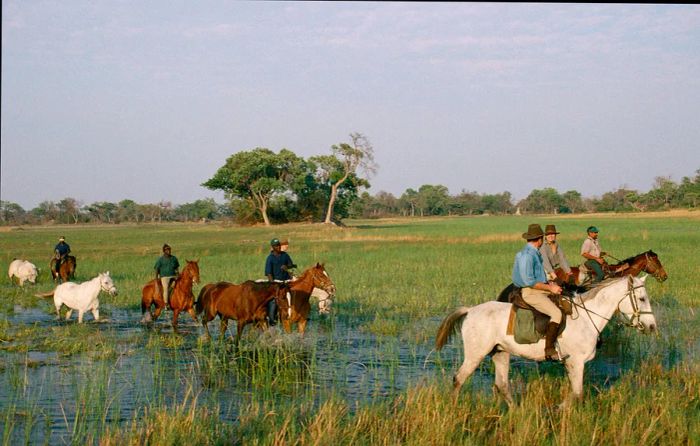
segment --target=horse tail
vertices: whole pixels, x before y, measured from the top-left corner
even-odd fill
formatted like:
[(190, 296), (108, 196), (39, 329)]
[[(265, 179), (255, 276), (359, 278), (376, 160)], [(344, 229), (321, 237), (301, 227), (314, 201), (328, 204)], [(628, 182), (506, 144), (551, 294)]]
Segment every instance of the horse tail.
[(55, 292), (55, 290), (48, 293), (41, 293), (35, 294), (36, 297), (47, 298), (53, 297)]
[(209, 293), (209, 292), (212, 287), (211, 288), (208, 284), (201, 289), (198, 295), (197, 299), (194, 304), (195, 312), (198, 316), (203, 312), (204, 308), (204, 296)]
[(445, 318), (440, 325), (436, 338), (436, 349), (441, 350), (444, 345), (449, 341), (453, 334), (457, 331), (457, 327), (467, 315), (469, 308), (467, 307), (459, 307)]

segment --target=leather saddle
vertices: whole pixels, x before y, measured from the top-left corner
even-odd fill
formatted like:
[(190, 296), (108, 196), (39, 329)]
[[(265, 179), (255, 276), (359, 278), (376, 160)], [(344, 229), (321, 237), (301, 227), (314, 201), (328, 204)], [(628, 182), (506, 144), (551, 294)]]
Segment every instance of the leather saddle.
[[(550, 320), (550, 317), (538, 311), (525, 302), (522, 296), (521, 288), (511, 284), (507, 293), (507, 302), (511, 302), (512, 306), (506, 333), (514, 336), (516, 342), (524, 344), (535, 343), (545, 337), (546, 327)], [(559, 327), (558, 335), (562, 333), (566, 325), (566, 315), (572, 315), (572, 304), (565, 297), (551, 294), (548, 297), (553, 301), (562, 312), (562, 321)], [(506, 301), (501, 296), (500, 301)]]

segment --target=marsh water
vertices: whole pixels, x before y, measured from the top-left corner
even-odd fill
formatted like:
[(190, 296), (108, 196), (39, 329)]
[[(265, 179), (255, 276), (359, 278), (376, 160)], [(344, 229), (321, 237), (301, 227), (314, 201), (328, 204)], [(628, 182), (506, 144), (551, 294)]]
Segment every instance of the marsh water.
[[(105, 356), (83, 353), (65, 355), (49, 351), (3, 352), (0, 407), (17, 407), (15, 419), (0, 421), (17, 423), (9, 443), (68, 444), (80, 428), (130, 422), (153, 406), (165, 405), (175, 407), (196, 397), (196, 404), (217, 410), (221, 419), (235, 421), (241, 409), (256, 401), (282, 409), (287, 405), (302, 404), (317, 405), (331, 397), (346, 401), (351, 409), (366, 403), (394, 397), (411, 386), (439, 382), (449, 387), (454, 373), (462, 360), (461, 340), (458, 335), (439, 355), (433, 350), (434, 334), (442, 317), (400, 321), (401, 332), (395, 335), (376, 334), (361, 320), (319, 315), (314, 311), (305, 336), (283, 333), (278, 326), (264, 333), (249, 326), (238, 350), (230, 342), (230, 330), (225, 341), (220, 343), (218, 319), (210, 324), (213, 341), (205, 339), (203, 329), (186, 314), (181, 317), (180, 333), (173, 333), (169, 313), (153, 324), (141, 324), (141, 311), (103, 308), (104, 319), (96, 322), (87, 314), (88, 332), (101, 335), (113, 342), (111, 353)], [(626, 346), (620, 346), (619, 328), (612, 328), (606, 332), (613, 342), (604, 343), (595, 359), (587, 364), (585, 381), (604, 389), (640, 359), (629, 345), (638, 335), (621, 333)], [(75, 324), (75, 314), (72, 321), (56, 320), (50, 309), (15, 307), (7, 317), (11, 324), (48, 328)], [(557, 364), (541, 364), (513, 357), (511, 361), (511, 379), (520, 375), (522, 382), (544, 373), (565, 378), (563, 367)], [(462, 392), (491, 392), (493, 373), (491, 361), (485, 360)], [(525, 392), (524, 385), (514, 384), (514, 393)]]

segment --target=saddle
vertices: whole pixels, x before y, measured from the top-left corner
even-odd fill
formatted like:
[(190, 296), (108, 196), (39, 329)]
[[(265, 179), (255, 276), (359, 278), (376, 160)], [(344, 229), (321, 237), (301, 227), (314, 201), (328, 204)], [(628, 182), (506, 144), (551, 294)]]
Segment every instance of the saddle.
[[(516, 342), (522, 344), (536, 343), (545, 336), (547, 325), (550, 321), (550, 317), (538, 311), (525, 302), (522, 296), (521, 288), (514, 286), (508, 296), (508, 300), (512, 305), (506, 333), (514, 336)], [(557, 336), (562, 333), (566, 325), (566, 315), (572, 315), (572, 304), (565, 297), (551, 294), (548, 297), (553, 301), (562, 312), (562, 319)]]

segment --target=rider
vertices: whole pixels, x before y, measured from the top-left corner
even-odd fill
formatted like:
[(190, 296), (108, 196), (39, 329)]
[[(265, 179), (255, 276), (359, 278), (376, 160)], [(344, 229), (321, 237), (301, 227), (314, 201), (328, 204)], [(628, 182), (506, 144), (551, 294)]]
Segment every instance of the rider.
[[(265, 274), (269, 281), (286, 281), (292, 278), (289, 269), (296, 267), (291, 258), (286, 252), (282, 251), (282, 246), (279, 239), (273, 238), (270, 243), (272, 249), (266, 260), (265, 267)], [(270, 326), (276, 325), (277, 310), (277, 306), (276, 302), (273, 298), (267, 305), (267, 319)]]
[(558, 353), (554, 345), (557, 337), (562, 314), (559, 308), (549, 299), (548, 294), (561, 294), (562, 288), (555, 283), (548, 282), (544, 270), (542, 256), (539, 250), (543, 243), (544, 233), (539, 224), (530, 224), (527, 232), (522, 234), (523, 238), (527, 240), (527, 244), (516, 254), (512, 274), (512, 281), (514, 285), (521, 288), (523, 300), (538, 311), (549, 316), (550, 320), (546, 328), (545, 347), (545, 359), (551, 361), (559, 361), (563, 359)]
[(70, 247), (65, 241), (65, 236), (60, 236), (58, 240), (58, 244), (54, 247), (54, 257), (56, 260), (53, 266), (53, 270), (55, 277), (58, 277), (60, 269), (60, 266), (71, 251)]
[(178, 275), (179, 263), (177, 258), (171, 254), (171, 247), (166, 243), (162, 247), (163, 255), (157, 259), (154, 269), (155, 269), (155, 275), (156, 279), (161, 281), (163, 292), (163, 297), (167, 308), (168, 306), (170, 290), (170, 285), (172, 281)]
[(546, 225), (544, 243), (539, 250), (542, 256), (544, 269), (548, 279), (553, 281), (557, 278), (555, 270), (559, 267), (566, 275), (565, 283), (573, 283), (574, 277), (563, 250), (556, 240), (559, 233), (556, 229), (555, 225)]
[(587, 231), (588, 237), (584, 241), (581, 248), (581, 255), (588, 260), (584, 261), (584, 265), (594, 272), (593, 283), (596, 283), (602, 281), (604, 276), (603, 267), (606, 266), (606, 262), (603, 257), (606, 253), (602, 251), (598, 239), (598, 228), (594, 226), (588, 226)]

